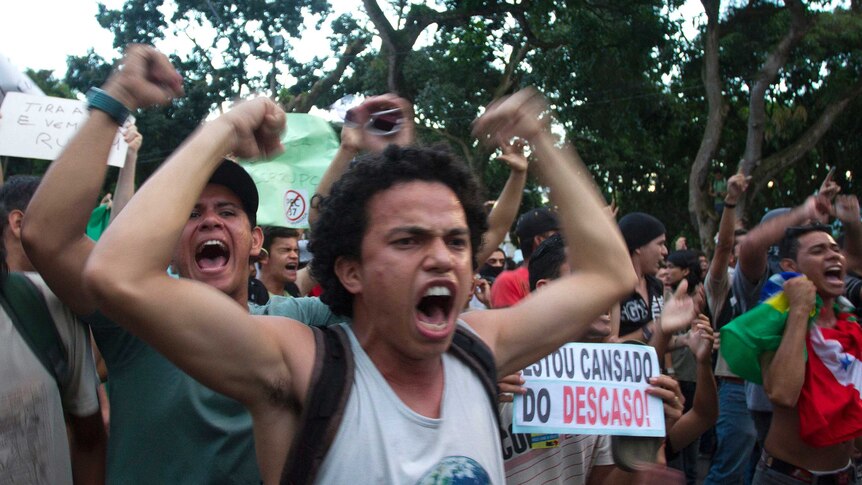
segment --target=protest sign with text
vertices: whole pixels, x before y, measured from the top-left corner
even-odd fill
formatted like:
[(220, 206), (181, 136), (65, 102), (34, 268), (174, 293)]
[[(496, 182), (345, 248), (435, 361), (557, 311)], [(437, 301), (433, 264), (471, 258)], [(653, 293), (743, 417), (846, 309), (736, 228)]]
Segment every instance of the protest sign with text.
[[(82, 125), (88, 116), (86, 103), (78, 100), (11, 92), (7, 94), (0, 109), (0, 155), (51, 160), (56, 159), (67, 143)], [(108, 165), (123, 167), (128, 146), (118, 129), (109, 154)]]
[(552, 433), (651, 436), (665, 436), (663, 404), (659, 398), (646, 394), (650, 377), (660, 375), (659, 362), (654, 348), (640, 345), (570, 343), (523, 370), (526, 394), (514, 396), (513, 431), (517, 433)]
[(255, 182), (260, 196), (260, 205), (257, 215), (258, 224), (294, 228), (308, 228), (310, 211), (312, 198), (322, 177), (338, 149), (339, 144), (338, 137), (328, 122), (316, 116), (302, 113), (287, 113), (287, 129), (281, 139), (286, 151), (269, 161), (247, 162), (242, 164)]

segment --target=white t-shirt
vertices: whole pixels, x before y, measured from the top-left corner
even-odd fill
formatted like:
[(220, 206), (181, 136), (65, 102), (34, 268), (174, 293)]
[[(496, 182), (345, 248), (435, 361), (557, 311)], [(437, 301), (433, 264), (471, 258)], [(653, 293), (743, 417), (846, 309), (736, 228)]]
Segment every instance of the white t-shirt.
[(99, 411), (97, 392), (98, 381), (89, 340), (89, 332), (53, 294), (36, 273), (25, 274), (43, 293), (67, 354), (69, 369), (68, 382), (64, 383), (62, 396), (56, 382), (23, 339), (6, 313), (0, 307), (0, 483), (31, 484), (72, 484), (70, 457), (63, 410), (75, 416), (89, 416)]
[(531, 448), (529, 434), (512, 434), (512, 423), (513, 403), (500, 403), (501, 424), (506, 431), (502, 441), (506, 482), (511, 485), (540, 484), (563, 484), (582, 485), (586, 483), (590, 472), (595, 466), (614, 465), (611, 452), (610, 437), (606, 435), (580, 435), (564, 434), (558, 435), (558, 442), (555, 446), (543, 448)]
[(442, 355), (445, 377), (440, 419), (428, 418), (413, 411), (401, 401), (361, 347), (349, 326), (345, 325), (350, 340), (356, 366), (353, 387), (345, 409), (343, 419), (332, 445), (321, 466), (315, 482), (323, 484), (348, 483), (352, 484), (503, 483), (503, 464), (498, 440), (499, 432), (488, 402), (487, 394), (479, 378), (456, 357), (446, 353)]

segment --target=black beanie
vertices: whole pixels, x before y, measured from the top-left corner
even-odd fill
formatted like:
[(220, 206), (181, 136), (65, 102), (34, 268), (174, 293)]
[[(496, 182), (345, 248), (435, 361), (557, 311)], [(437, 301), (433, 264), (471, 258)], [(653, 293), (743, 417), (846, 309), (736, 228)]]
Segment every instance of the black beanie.
[(619, 228), (624, 238), (630, 253), (666, 233), (665, 227), (661, 221), (654, 217), (648, 214), (639, 212), (634, 212), (626, 215), (619, 220)]

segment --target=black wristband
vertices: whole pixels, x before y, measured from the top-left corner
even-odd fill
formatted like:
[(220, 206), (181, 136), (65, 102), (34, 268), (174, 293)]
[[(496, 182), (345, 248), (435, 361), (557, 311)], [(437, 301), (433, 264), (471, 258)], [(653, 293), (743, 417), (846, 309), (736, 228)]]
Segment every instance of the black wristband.
[(724, 202), (724, 207), (727, 208), (736, 208), (737, 204), (731, 204)]
[(96, 87), (92, 87), (87, 91), (88, 109), (91, 110), (96, 109), (104, 112), (114, 120), (120, 126), (122, 127), (129, 115), (129, 109), (119, 101), (104, 91)]

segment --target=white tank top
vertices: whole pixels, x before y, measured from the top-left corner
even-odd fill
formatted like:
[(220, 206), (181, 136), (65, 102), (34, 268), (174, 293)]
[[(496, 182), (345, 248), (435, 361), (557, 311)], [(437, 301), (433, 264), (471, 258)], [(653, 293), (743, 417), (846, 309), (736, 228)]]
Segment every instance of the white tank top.
[(504, 478), (499, 432), (484, 388), (478, 376), (457, 358), (447, 353), (442, 356), (444, 368), (444, 388), (440, 419), (432, 419), (414, 412), (399, 399), (362, 348), (349, 326), (344, 325), (349, 336), (356, 366), (354, 382), (341, 425), (316, 478), (316, 484), (412, 484), (439, 483), (464, 484), (504, 483)]

